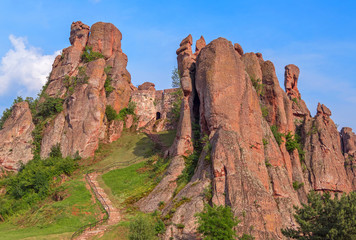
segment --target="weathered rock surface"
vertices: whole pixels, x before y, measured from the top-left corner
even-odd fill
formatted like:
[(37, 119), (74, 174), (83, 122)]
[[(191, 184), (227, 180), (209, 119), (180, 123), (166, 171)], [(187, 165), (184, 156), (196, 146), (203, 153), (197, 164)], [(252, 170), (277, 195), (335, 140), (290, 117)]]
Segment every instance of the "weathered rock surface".
[(352, 129), (348, 127), (345, 127), (341, 129), (341, 135), (342, 141), (343, 153), (348, 155), (349, 156), (353, 156), (355, 159), (356, 157), (356, 135), (353, 131), (352, 133)]
[(295, 98), (300, 99), (300, 94), (297, 86), (299, 75), (300, 72), (298, 67), (297, 66), (293, 64), (288, 64), (290, 65), (285, 66), (285, 79), (284, 84), (287, 95), (291, 97), (291, 98)]
[(32, 121), (32, 116), (27, 102), (21, 102), (14, 105), (10, 117), (6, 121), (3, 126), (3, 128), (0, 132), (0, 167), (1, 167), (7, 170), (17, 170), (20, 166), (20, 162), (25, 164), (33, 158), (32, 149), (32, 132), (35, 126)]
[(131, 101), (136, 104), (135, 113), (137, 117), (137, 129), (146, 128), (144, 129), (157, 132), (161, 131), (175, 129), (177, 126), (177, 122), (174, 115), (172, 113), (172, 108), (174, 107), (174, 103), (179, 102), (179, 94), (177, 94), (179, 89), (168, 89), (155, 91), (154, 84), (146, 82), (138, 87), (138, 90), (132, 92)]
[[(130, 75), (126, 69), (127, 61), (127, 56), (121, 51), (121, 42), (122, 36), (119, 30), (113, 25), (109, 23), (96, 23), (90, 28), (86, 25), (80, 22), (74, 22), (71, 27), (71, 32), (70, 41), (72, 46), (63, 50), (62, 56), (58, 56), (53, 64), (53, 68), (49, 82), (45, 93), (52, 97), (60, 97), (65, 99), (64, 107), (64, 111), (54, 118), (54, 119), (44, 131), (41, 149), (41, 157), (47, 157), (53, 145), (59, 143), (61, 144), (61, 151), (64, 156), (73, 156), (78, 152), (83, 158), (88, 157), (93, 155), (98, 146), (100, 140), (115, 141), (120, 135), (122, 130), (123, 124), (117, 123), (106, 123), (105, 112), (106, 105), (110, 105), (118, 112), (123, 108), (127, 106), (132, 92), (135, 89), (131, 83), (131, 79)], [(86, 46), (91, 47), (93, 52), (100, 52), (104, 57), (88, 63), (84, 62), (81, 56)], [(111, 81), (111, 85), (114, 90), (110, 93), (105, 93), (104, 84), (108, 77)], [(68, 81), (75, 81), (72, 79), (77, 79), (77, 83), (71, 86), (72, 90), (69, 89)]]

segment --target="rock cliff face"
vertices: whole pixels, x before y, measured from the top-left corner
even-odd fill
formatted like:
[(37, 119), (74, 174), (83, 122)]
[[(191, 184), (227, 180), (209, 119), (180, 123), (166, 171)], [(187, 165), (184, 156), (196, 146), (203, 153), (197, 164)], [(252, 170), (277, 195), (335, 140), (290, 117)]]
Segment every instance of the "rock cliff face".
[[(294, 65), (287, 65), (285, 69), (285, 91), (280, 87), (273, 63), (269, 61), (264, 61), (260, 53), (245, 53), (239, 44), (234, 45), (222, 37), (205, 46), (201, 46), (201, 39), (197, 45), (198, 53), (193, 54), (191, 50), (192, 38), (189, 34), (181, 43), (177, 53), (178, 67), (181, 74), (181, 84), (184, 95), (176, 139), (166, 154), (172, 157), (171, 164), (163, 179), (150, 195), (140, 201), (139, 205), (142, 211), (155, 211), (160, 201), (165, 201), (163, 215), (171, 214), (171, 224), (164, 238), (197, 239), (195, 213), (202, 210), (205, 203), (231, 206), (235, 214), (241, 221), (238, 227), (238, 233), (250, 233), (258, 239), (283, 239), (280, 228), (296, 225), (293, 219), (293, 205), (297, 205), (306, 200), (307, 193), (311, 190), (319, 191), (348, 192), (355, 190), (354, 156), (355, 152), (355, 136), (349, 128), (344, 128), (340, 135), (330, 117), (332, 112), (325, 106), (319, 104), (316, 117), (312, 118), (297, 87), (299, 68)], [(193, 133), (195, 123), (199, 123), (200, 136), (208, 135), (210, 147), (204, 147), (200, 154), (194, 175), (186, 186), (177, 193), (173, 190), (177, 185), (176, 180), (185, 167), (182, 158), (195, 151), (193, 142), (199, 141)], [(204, 194), (211, 188), (212, 198), (208, 200)], [(186, 225), (182, 231), (174, 226), (180, 223)], [(299, 147), (289, 147), (293, 141), (297, 142)]]
[(11, 115), (5, 122), (2, 130), (0, 130), (0, 167), (1, 167), (7, 170), (16, 170), (20, 167), (19, 163), (21, 162), (25, 164), (33, 158), (32, 151), (32, 143), (33, 139), (31, 134), (34, 128), (34, 125), (32, 121), (32, 116), (27, 102), (21, 102), (13, 106)]
[[(127, 56), (121, 51), (121, 42), (122, 36), (120, 31), (113, 25), (109, 23), (96, 23), (90, 28), (86, 25), (80, 22), (74, 22), (71, 27), (70, 43), (73, 45), (68, 48), (64, 49), (62, 55), (57, 57), (54, 63), (47, 88), (45, 92), (48, 96), (55, 97), (65, 98), (64, 111), (57, 116), (44, 131), (41, 147), (41, 157), (47, 157), (53, 145), (59, 143), (61, 144), (61, 151), (64, 156), (72, 156), (77, 153), (81, 156), (85, 158), (93, 155), (98, 146), (100, 140), (108, 139), (109, 142), (115, 140), (119, 137), (123, 127), (119, 124), (108, 123), (105, 117), (105, 110), (107, 105), (110, 105), (118, 112), (128, 104), (132, 92), (135, 88), (131, 84), (130, 75), (126, 69), (127, 61)], [(100, 57), (88, 60), (82, 57), (85, 50), (88, 54), (97, 53), (101, 53)], [(106, 81), (109, 81), (113, 89), (111, 92), (106, 91), (104, 86)]]

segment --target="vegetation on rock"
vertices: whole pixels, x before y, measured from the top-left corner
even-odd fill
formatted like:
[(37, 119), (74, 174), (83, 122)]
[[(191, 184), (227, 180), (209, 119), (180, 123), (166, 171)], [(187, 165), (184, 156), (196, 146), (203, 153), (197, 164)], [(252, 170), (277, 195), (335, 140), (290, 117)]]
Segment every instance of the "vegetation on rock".
[[(198, 226), (198, 232), (202, 234), (204, 240), (231, 240), (236, 239), (237, 235), (234, 229), (240, 221), (235, 217), (229, 206), (210, 206), (209, 204), (205, 204), (204, 209), (201, 213), (196, 214)], [(243, 235), (240, 239), (254, 239), (253, 237), (247, 234), (243, 234)]]
[(81, 57), (82, 61), (86, 63), (89, 62), (96, 60), (100, 58), (104, 58), (104, 55), (99, 52), (96, 52), (92, 50), (92, 47), (86, 46), (83, 53)]
[(334, 198), (332, 198), (331, 194), (327, 192), (322, 195), (316, 192), (310, 192), (308, 195), (308, 200), (307, 204), (302, 204), (302, 207), (295, 206), (296, 214), (294, 215), (295, 219), (299, 226), (296, 228), (291, 228), (281, 229), (284, 236), (294, 239), (307, 240), (315, 240), (324, 239), (335, 240), (356, 239), (356, 193), (352, 192), (349, 194), (343, 194), (340, 198), (336, 193)]

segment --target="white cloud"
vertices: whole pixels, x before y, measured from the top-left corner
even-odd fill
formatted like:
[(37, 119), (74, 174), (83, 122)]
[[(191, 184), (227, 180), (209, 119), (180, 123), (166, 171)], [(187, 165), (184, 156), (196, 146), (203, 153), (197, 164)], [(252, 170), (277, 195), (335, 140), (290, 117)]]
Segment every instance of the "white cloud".
[(46, 82), (46, 78), (51, 70), (54, 59), (61, 51), (57, 51), (52, 55), (43, 55), (41, 49), (29, 45), (26, 38), (22, 37), (16, 37), (10, 34), (9, 39), (14, 49), (10, 49), (2, 59), (0, 67), (0, 82), (1, 86), (0, 91), (0, 96), (9, 91), (15, 91), (29, 95), (37, 93)]

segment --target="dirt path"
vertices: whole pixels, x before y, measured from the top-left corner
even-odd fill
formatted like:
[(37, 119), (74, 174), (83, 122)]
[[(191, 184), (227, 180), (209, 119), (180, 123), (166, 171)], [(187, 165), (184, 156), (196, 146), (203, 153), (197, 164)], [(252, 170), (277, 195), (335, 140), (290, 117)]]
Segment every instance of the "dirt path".
[(121, 218), (119, 209), (116, 208), (109, 198), (105, 192), (100, 186), (96, 178), (100, 175), (99, 174), (95, 172), (89, 174), (89, 179), (88, 179), (92, 184), (94, 191), (94, 193), (105, 208), (109, 213), (109, 219), (103, 224), (101, 224), (97, 226), (92, 229), (87, 229), (84, 233), (74, 239), (81, 240), (85, 240), (90, 239), (95, 236), (102, 236), (107, 229), (111, 226), (117, 224), (120, 220)]

